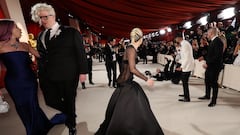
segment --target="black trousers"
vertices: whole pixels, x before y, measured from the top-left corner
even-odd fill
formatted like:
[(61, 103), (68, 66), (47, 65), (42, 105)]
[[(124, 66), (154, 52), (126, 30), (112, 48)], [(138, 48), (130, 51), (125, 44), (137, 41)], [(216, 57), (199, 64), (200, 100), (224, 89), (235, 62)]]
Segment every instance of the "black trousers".
[(43, 79), (45, 80), (40, 79), (40, 85), (41, 89), (42, 89), (46, 104), (60, 111), (66, 115), (67, 116), (66, 121), (65, 123), (67, 127), (71, 128), (76, 126), (76, 113), (75, 100), (77, 92), (78, 83), (79, 81), (79, 77), (76, 77), (76, 79), (68, 80), (55, 80)]
[(101, 61), (105, 58), (102, 57), (104, 57), (102, 53), (99, 53), (99, 62), (103, 62)]
[(205, 72), (205, 96), (209, 98), (210, 98), (211, 93), (211, 89), (213, 89), (212, 100), (213, 103), (216, 103), (217, 98), (218, 94), (218, 77), (221, 70), (217, 68), (209, 67), (208, 67)]
[(182, 84), (183, 88), (184, 96), (185, 99), (190, 100), (189, 88), (189, 84), (188, 84), (191, 71), (187, 72), (182, 72), (181, 75)]
[[(116, 70), (116, 61), (111, 61), (113, 62), (106, 62), (106, 66), (107, 74), (109, 82), (113, 81), (113, 85), (116, 85), (116, 73), (117, 75)], [(113, 73), (113, 77), (112, 75)]]
[(92, 58), (89, 58), (87, 59), (88, 63), (88, 79), (91, 84), (92, 80)]
[(147, 56), (145, 54), (143, 57), (143, 64), (147, 64)]
[(122, 70), (123, 65), (122, 62), (122, 58), (118, 58), (117, 61), (117, 62), (119, 66), (119, 72), (121, 73), (123, 69)]

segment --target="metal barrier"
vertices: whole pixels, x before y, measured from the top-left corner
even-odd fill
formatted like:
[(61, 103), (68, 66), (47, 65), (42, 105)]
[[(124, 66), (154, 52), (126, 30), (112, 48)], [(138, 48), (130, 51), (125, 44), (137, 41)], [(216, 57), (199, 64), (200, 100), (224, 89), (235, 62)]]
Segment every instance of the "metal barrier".
[[(224, 69), (220, 72), (218, 80), (219, 85), (222, 86), (230, 88), (236, 90), (240, 91), (240, 66), (236, 66), (231, 64), (225, 64), (225, 65)], [(203, 68), (203, 64), (206, 62), (203, 60), (201, 61), (195, 60), (195, 67), (192, 74), (193, 76), (204, 79), (205, 77), (205, 69)], [(165, 58), (167, 58), (173, 60), (173, 57), (170, 55), (158, 54), (158, 63), (162, 65), (165, 65), (167, 62)]]

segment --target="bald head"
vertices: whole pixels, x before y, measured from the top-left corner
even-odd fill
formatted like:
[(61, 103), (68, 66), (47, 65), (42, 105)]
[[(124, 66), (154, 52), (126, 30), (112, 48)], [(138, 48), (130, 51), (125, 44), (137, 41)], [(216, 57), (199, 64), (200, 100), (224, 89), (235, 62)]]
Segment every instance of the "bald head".
[(218, 32), (218, 29), (214, 27), (215, 28), (210, 28), (207, 33), (208, 40), (209, 38), (210, 40), (214, 37), (217, 36)]

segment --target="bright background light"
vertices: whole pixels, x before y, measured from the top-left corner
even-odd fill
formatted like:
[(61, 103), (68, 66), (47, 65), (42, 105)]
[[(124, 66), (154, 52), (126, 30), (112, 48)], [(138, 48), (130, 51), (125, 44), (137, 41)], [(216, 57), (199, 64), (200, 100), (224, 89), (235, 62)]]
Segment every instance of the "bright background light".
[(161, 35), (163, 35), (167, 32), (163, 29), (159, 31)]
[(167, 29), (167, 32), (172, 32), (172, 30), (169, 26)]
[(189, 29), (192, 27), (191, 21), (186, 22), (183, 26), (184, 28)]
[(228, 19), (233, 17), (234, 15), (235, 17), (235, 8), (233, 7), (228, 8), (223, 10), (222, 11), (220, 14), (219, 13), (217, 17), (224, 20), (224, 19)]
[(202, 17), (196, 22), (201, 25), (206, 25), (208, 23), (207, 18), (208, 20), (208, 16), (203, 16), (205, 17)]

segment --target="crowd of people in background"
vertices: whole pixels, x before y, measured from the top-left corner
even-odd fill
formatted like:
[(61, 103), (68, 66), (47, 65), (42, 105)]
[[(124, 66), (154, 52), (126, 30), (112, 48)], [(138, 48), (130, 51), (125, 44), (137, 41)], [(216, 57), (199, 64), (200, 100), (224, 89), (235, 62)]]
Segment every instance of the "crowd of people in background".
[[(206, 92), (204, 96), (199, 98), (200, 100), (205, 99), (210, 99), (210, 92), (213, 87), (213, 94), (211, 102), (208, 106), (211, 107), (215, 106), (217, 97), (218, 89), (217, 79), (220, 71), (224, 68), (224, 64), (240, 65), (240, 28), (232, 26), (232, 20), (228, 20), (224, 22), (224, 23), (220, 21), (211, 23), (204, 26), (200, 26), (195, 29), (188, 32), (182, 33), (176, 37), (180, 37), (183, 39), (180, 41), (175, 39), (171, 41), (164, 41), (154, 42), (149, 39), (144, 39), (142, 44), (139, 47), (137, 51), (138, 61), (142, 61), (143, 64), (148, 64), (148, 56), (152, 56), (152, 63), (158, 63), (157, 58), (159, 53), (167, 55), (171, 55), (173, 58), (172, 60), (165, 58), (167, 62), (162, 71), (159, 67), (156, 70), (156, 74), (154, 75), (146, 69), (145, 74), (151, 77), (155, 78), (156, 81), (171, 80), (173, 84), (178, 84), (182, 79), (184, 94), (178, 95), (184, 97), (183, 99), (179, 99), (179, 101), (190, 102), (190, 97), (188, 85), (189, 76), (194, 67), (194, 59), (200, 60), (205, 60), (208, 64), (203, 65), (206, 70), (205, 76), (205, 80)], [(110, 58), (117, 62), (113, 63), (115, 68), (117, 63), (119, 64), (119, 68), (120, 74), (122, 70), (121, 62), (122, 58), (121, 55), (128, 43), (123, 42), (123, 38), (117, 43), (108, 42), (105, 47), (95, 46), (96, 56), (105, 61), (106, 61), (106, 69), (108, 72), (109, 83), (108, 84), (110, 87), (111, 81), (115, 82), (113, 76), (113, 81), (111, 78), (111, 74), (109, 68), (109, 62)], [(185, 69), (183, 60), (189, 61), (190, 56), (192, 63), (191, 70), (189, 66)], [(187, 44), (191, 45), (189, 46), (187, 52), (191, 52), (190, 55), (184, 58), (186, 51), (183, 46)], [(220, 47), (215, 47), (223, 45), (221, 51), (216, 53), (216, 50), (219, 50)], [(213, 67), (217, 68), (214, 66), (218, 65), (217, 70), (212, 71)], [(219, 42), (213, 43), (216, 37)], [(215, 60), (215, 65), (211, 64), (213, 59)], [(220, 57), (215, 59), (212, 55)], [(116, 75), (115, 69), (113, 73), (115, 77)], [(112, 85), (115, 87), (115, 84)]]
[[(185, 39), (191, 43), (193, 50), (193, 55), (194, 59), (197, 59), (207, 54), (207, 49), (210, 42), (210, 41), (207, 37), (207, 30), (210, 28), (215, 27), (219, 29), (218, 35), (220, 38), (224, 43), (224, 51), (223, 49), (224, 55), (223, 54), (224, 59), (223, 63), (230, 64), (239, 65), (238, 59), (237, 58), (240, 48), (240, 28), (232, 26), (232, 20), (228, 20), (224, 22), (220, 21), (218, 22), (214, 22), (203, 26), (200, 26), (193, 30), (188, 30), (190, 31), (183, 34)], [(150, 39), (146, 38), (138, 49), (138, 55), (140, 60), (142, 60), (143, 64), (147, 64), (149, 60), (147, 60), (147, 56), (152, 56), (152, 63), (157, 63), (157, 57), (158, 53), (162, 54), (171, 55), (175, 57), (176, 57), (177, 51), (177, 44), (174, 40), (170, 41), (153, 41)], [(104, 52), (103, 48), (105, 48), (99, 44), (99, 45), (95, 46), (97, 57), (99, 58), (99, 62), (103, 61), (105, 59), (104, 56)], [(129, 43), (122, 42), (122, 41), (118, 43), (117, 43), (115, 47), (119, 47), (121, 44), (121, 48), (126, 46)], [(234, 62), (235, 58), (237, 62)]]
[[(36, 132), (41, 132), (45, 134), (55, 125), (59, 123), (60, 119), (64, 117), (64, 123), (69, 129), (69, 135), (76, 135), (76, 114), (75, 101), (77, 85), (79, 80), (81, 81), (82, 89), (86, 89), (85, 82), (87, 73), (89, 84), (94, 85), (92, 76), (93, 64), (93, 57), (105, 63), (108, 80), (107, 85), (116, 89), (116, 93), (114, 93), (112, 99), (120, 100), (118, 97), (114, 97), (117, 92), (131, 89), (127, 86), (134, 85), (136, 89), (141, 92), (140, 98), (144, 101), (146, 101), (144, 110), (135, 106), (136, 110), (142, 110), (140, 112), (147, 110), (146, 114), (152, 119), (146, 122), (151, 124), (154, 128), (145, 129), (147, 134), (155, 129), (159, 134), (163, 134), (161, 129), (151, 111), (145, 108), (149, 108), (149, 104), (145, 95), (141, 87), (133, 81), (133, 74), (141, 78), (151, 85), (154, 83), (136, 69), (135, 64), (141, 60), (143, 64), (148, 64), (148, 56), (152, 56), (151, 63), (158, 63), (158, 54), (172, 55), (173, 59), (165, 58), (167, 62), (163, 70), (157, 67), (155, 76), (148, 69), (144, 74), (156, 78), (156, 81), (170, 80), (176, 85), (182, 79), (183, 91), (182, 99), (178, 101), (186, 102), (190, 102), (190, 96), (188, 84), (189, 78), (194, 67), (194, 59), (202, 60), (206, 60), (206, 64), (202, 66), (206, 67), (205, 80), (206, 92), (203, 97), (199, 97), (200, 100), (210, 99), (210, 94), (212, 88), (213, 90), (212, 100), (208, 106), (212, 107), (216, 105), (218, 92), (218, 86), (217, 81), (219, 73), (224, 67), (222, 63), (236, 65), (240, 65), (240, 27), (232, 26), (232, 20), (214, 22), (204, 26), (200, 26), (193, 30), (175, 36), (178, 37), (171, 41), (162, 41), (154, 42), (150, 39), (143, 39), (143, 32), (139, 29), (133, 29), (131, 37), (131, 43), (127, 42), (122, 38), (118, 43), (114, 37), (109, 37), (106, 44), (102, 45), (98, 43), (90, 44), (84, 43), (81, 34), (75, 29), (56, 23), (55, 12), (51, 5), (40, 4), (32, 10), (37, 10), (31, 15), (38, 13), (34, 21), (42, 24), (45, 29), (40, 34), (37, 41), (38, 43), (37, 51), (18, 41), (21, 31), (16, 25), (14, 21), (2, 21), (2, 23), (8, 23), (12, 26), (11, 30), (16, 30), (11, 33), (17, 33), (16, 37), (10, 39), (1, 39), (1, 57), (8, 66), (9, 73), (12, 67), (8, 63), (10, 58), (28, 60), (28, 52), (35, 53), (38, 60), (38, 77), (41, 90), (42, 89), (45, 101), (47, 105), (60, 111), (62, 114), (56, 114), (50, 121), (42, 111), (37, 101), (37, 76), (32, 72), (28, 75), (33, 78), (33, 82), (26, 82), (17, 84), (18, 88), (22, 88), (22, 84), (33, 84), (28, 88), (34, 98), (34, 106), (39, 110), (35, 111), (32, 106), (24, 106), (35, 114), (43, 118), (36, 122), (35, 119), (28, 120), (25, 116), (26, 110), (21, 110), (19, 104), (24, 101), (18, 99), (15, 95), (20, 95), (12, 88), (13, 84), (9, 83), (6, 88), (15, 102), (17, 111), (22, 120), (29, 135)], [(104, 131), (112, 125), (104, 121), (97, 134), (104, 134), (111, 131)], [(1, 107), (5, 105), (8, 110), (8, 104), (2, 100), (1, 91), (0, 94), (0, 112), (5, 111)], [(58, 32), (66, 38), (60, 40), (51, 41), (52, 38), (56, 38)], [(73, 48), (62, 46), (63, 48), (54, 45), (60, 44), (63, 40)], [(70, 55), (76, 47), (76, 55)], [(118, 127), (114, 125), (112, 129), (118, 131)], [(110, 103), (109, 109), (114, 109)], [(54, 51), (58, 52), (57, 56), (54, 55)], [(117, 71), (121, 75), (117, 78)], [(39, 124), (43, 127), (36, 128)], [(22, 56), (18, 58), (18, 52)], [(79, 38), (73, 39), (74, 35)], [(15, 62), (21, 66), (22, 63)], [(214, 56), (219, 56), (216, 60)], [(129, 95), (124, 95), (127, 99)], [(57, 123), (52, 120), (56, 119)], [(27, 70), (31, 70), (29, 66)], [(30, 98), (27, 102), (31, 102)], [(130, 109), (131, 112), (136, 111)], [(139, 115), (140, 119), (143, 116)], [(66, 64), (64, 67), (62, 63)], [(113, 102), (111, 99), (109, 103)], [(63, 93), (69, 93), (68, 95)]]
[[(207, 38), (207, 31), (211, 28), (217, 28), (218, 32), (218, 36), (221, 40), (223, 44), (223, 63), (226, 64), (240, 65), (240, 27), (232, 24), (232, 20), (224, 20), (226, 21), (213, 22), (205, 25), (196, 27), (196, 29), (186, 31), (186, 32), (182, 33), (183, 39), (187, 41), (191, 44), (193, 53), (193, 58), (201, 61), (207, 56), (209, 44), (210, 44), (211, 40)], [(156, 71), (155, 75), (152, 73), (150, 73), (152, 78), (153, 77), (158, 81), (167, 80), (171, 80), (173, 84), (178, 84), (181, 80), (179, 71), (174, 70), (182, 65), (179, 61), (181, 59), (180, 52), (181, 52), (179, 43), (177, 43), (174, 39), (170, 41), (155, 41), (147, 38), (146, 37), (140, 47), (139, 45), (137, 55), (138, 53), (138, 61), (140, 61), (144, 64), (148, 64), (150, 60), (147, 58), (151, 58), (151, 63), (158, 63), (157, 58), (159, 54), (171, 55), (173, 58), (173, 60), (165, 58), (167, 62), (163, 70), (162, 71), (159, 67)], [(119, 66), (119, 70), (121, 73), (121, 63), (122, 55), (121, 55), (124, 51), (129, 42), (125, 42), (124, 37), (119, 41), (112, 45), (114, 49), (112, 49), (113, 53), (116, 54), (116, 62)], [(106, 51), (105, 46), (97, 43), (92, 48), (94, 53), (93, 57), (98, 58), (99, 62), (106, 61)], [(108, 82), (112, 81), (110, 78)]]

